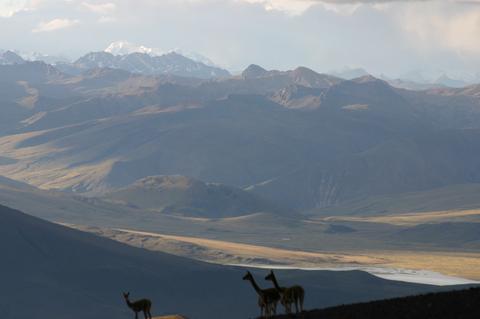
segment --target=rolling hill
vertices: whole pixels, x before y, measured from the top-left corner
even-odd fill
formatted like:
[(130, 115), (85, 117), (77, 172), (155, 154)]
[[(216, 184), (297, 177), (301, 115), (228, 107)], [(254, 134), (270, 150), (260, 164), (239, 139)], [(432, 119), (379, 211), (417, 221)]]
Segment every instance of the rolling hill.
[(141, 209), (145, 209), (170, 214), (175, 214), (193, 217), (220, 218), (240, 216), (263, 212), (285, 214), (280, 208), (253, 194), (237, 188), (219, 184), (202, 182), (188, 177), (175, 175), (177, 176), (152, 176), (141, 179), (131, 185), (106, 194), (102, 198), (117, 203)]

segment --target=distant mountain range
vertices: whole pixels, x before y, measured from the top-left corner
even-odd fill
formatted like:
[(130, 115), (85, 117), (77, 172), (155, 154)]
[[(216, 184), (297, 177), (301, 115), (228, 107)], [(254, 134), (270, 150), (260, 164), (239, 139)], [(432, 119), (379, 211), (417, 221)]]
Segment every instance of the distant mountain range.
[(152, 56), (159, 56), (164, 55), (168, 53), (177, 53), (195, 61), (200, 62), (204, 64), (209, 66), (218, 67), (213, 61), (201, 54), (194, 52), (185, 52), (179, 49), (168, 50), (164, 50), (157, 48), (152, 48), (141, 45), (137, 45), (128, 41), (115, 41), (110, 44), (104, 51), (110, 53), (114, 55), (127, 55), (133, 53), (144, 53), (148, 54)]
[[(203, 63), (192, 59), (175, 52), (172, 52), (160, 55), (155, 55), (148, 53), (134, 51), (128, 54), (116, 55), (109, 52), (124, 52), (124, 50), (115, 50), (111, 49), (110, 51), (94, 52), (89, 53), (75, 61), (71, 63), (63, 60), (54, 61), (56, 58), (36, 54), (25, 59), (19, 54), (12, 51), (0, 51), (0, 65), (11, 65), (27, 63), (30, 59), (53, 64), (61, 72), (72, 75), (79, 75), (89, 70), (100, 68), (108, 68), (124, 70), (129, 72), (147, 75), (171, 75), (187, 77), (204, 78), (230, 77), (230, 73), (226, 70), (212, 65), (214, 64), (207, 65)], [(208, 59), (198, 56), (204, 61), (209, 61)], [(149, 52), (146, 48), (144, 51)]]
[[(378, 76), (380, 78), (386, 81), (394, 87), (412, 90), (424, 90), (441, 87), (462, 88), (473, 84), (480, 83), (480, 74), (471, 74), (458, 72), (454, 74), (440, 70), (434, 71), (418, 70), (414, 70), (395, 77), (389, 76), (382, 74)], [(370, 74), (364, 68), (347, 68), (349, 67), (339, 70), (334, 70), (328, 73), (338, 77), (349, 80)]]
[[(231, 75), (228, 71), (220, 67), (207, 57), (195, 52), (185, 52), (179, 49), (165, 50), (139, 45), (126, 41), (115, 41), (110, 44), (102, 51), (88, 53), (72, 62), (66, 57), (46, 55), (37, 52), (29, 53), (0, 50), (0, 65), (24, 63), (26, 61), (39, 61), (54, 65), (62, 72), (73, 75), (79, 75), (87, 70), (107, 67), (147, 75), (172, 75), (207, 79), (220, 77), (225, 78)], [(395, 77), (379, 75), (379, 77), (395, 87), (413, 90), (424, 90), (443, 87), (461, 88), (480, 82), (480, 75), (461, 73), (452, 74), (440, 70), (434, 71), (414, 70)], [(370, 75), (365, 69), (345, 67), (339, 70), (333, 70), (328, 73), (332, 76), (348, 80)]]
[(106, 52), (92, 52), (78, 59), (72, 64), (57, 64), (58, 69), (66, 73), (79, 74), (86, 70), (98, 68), (106, 68), (120, 69), (135, 73), (150, 75), (155, 75), (168, 74), (187, 77), (208, 78), (227, 77), (231, 74), (223, 69), (206, 65), (188, 58), (175, 52), (168, 53), (160, 56), (153, 56), (149, 54), (136, 52), (124, 55), (116, 55)]
[(157, 48), (152, 48), (141, 45), (137, 45), (127, 41), (115, 41), (108, 45), (108, 46), (104, 51), (111, 54), (116, 55), (126, 55), (134, 53), (141, 53), (148, 54), (154, 56), (159, 56), (167, 53), (162, 50)]

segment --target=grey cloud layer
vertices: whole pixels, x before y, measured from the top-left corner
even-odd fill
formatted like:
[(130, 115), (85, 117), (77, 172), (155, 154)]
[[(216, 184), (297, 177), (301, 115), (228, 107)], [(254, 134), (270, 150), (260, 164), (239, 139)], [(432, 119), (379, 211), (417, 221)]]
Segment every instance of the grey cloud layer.
[[(362, 67), (377, 73), (401, 73), (415, 68), (480, 69), (480, 45), (478, 41), (480, 10), (448, 0), (395, 1), (391, 0), (256, 0), (232, 1), (216, 0), (167, 0), (163, 1), (143, 0), (94, 1), (82, 0), (67, 2), (46, 0), (34, 10), (23, 11), (8, 18), (0, 18), (0, 49), (18, 49), (24, 51), (38, 51), (56, 55), (64, 53), (75, 58), (89, 51), (102, 50), (114, 41), (122, 40), (166, 50), (174, 48), (201, 53), (214, 61), (236, 72), (251, 63), (257, 63), (269, 68), (285, 69), (303, 65), (322, 71), (327, 71), (345, 66)], [(270, 4), (321, 3), (329, 4), (311, 6), (302, 15), (288, 15)], [(328, 7), (348, 7), (340, 4), (385, 4), (385, 6), (361, 5), (352, 13), (342, 14)], [(480, 2), (469, 0), (461, 3), (477, 4)]]
[(454, 3), (475, 4), (480, 4), (480, 0), (309, 0), (312, 2), (324, 3), (337, 4), (369, 4), (402, 3), (411, 3), (432, 2), (442, 2), (449, 1)]

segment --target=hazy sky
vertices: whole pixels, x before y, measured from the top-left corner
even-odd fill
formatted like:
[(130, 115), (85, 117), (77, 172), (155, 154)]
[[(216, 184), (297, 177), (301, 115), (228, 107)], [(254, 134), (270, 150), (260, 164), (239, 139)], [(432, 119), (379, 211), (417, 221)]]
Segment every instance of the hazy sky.
[(319, 71), (328, 71), (346, 66), (363, 67), (376, 74), (398, 75), (413, 69), (446, 70), (453, 74), (457, 72), (480, 72), (480, 0), (461, 1), (447, 0), (414, 1), (336, 0), (325, 1), (303, 0), (72, 0), (0, 0), (0, 48), (65, 55), (77, 57), (86, 52), (103, 50), (110, 42), (122, 40), (166, 50), (177, 48), (187, 51), (199, 52), (231, 70), (240, 70), (252, 62), (268, 68), (286, 69), (301, 65), (305, 65)]

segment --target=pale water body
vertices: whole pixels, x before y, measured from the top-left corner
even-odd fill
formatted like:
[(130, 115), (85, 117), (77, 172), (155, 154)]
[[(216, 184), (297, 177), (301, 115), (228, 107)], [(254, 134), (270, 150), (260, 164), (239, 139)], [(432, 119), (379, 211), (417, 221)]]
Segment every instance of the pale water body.
[(248, 264), (228, 264), (234, 266), (267, 269), (272, 269), (316, 271), (324, 270), (333, 271), (345, 271), (358, 270), (367, 272), (377, 277), (384, 279), (405, 282), (441, 286), (471, 284), (480, 284), (480, 282), (463, 278), (445, 275), (436, 272), (425, 270), (419, 270), (395, 268), (371, 267), (336, 267), (332, 268), (316, 267), (310, 267), (306, 268), (290, 266), (272, 265)]

